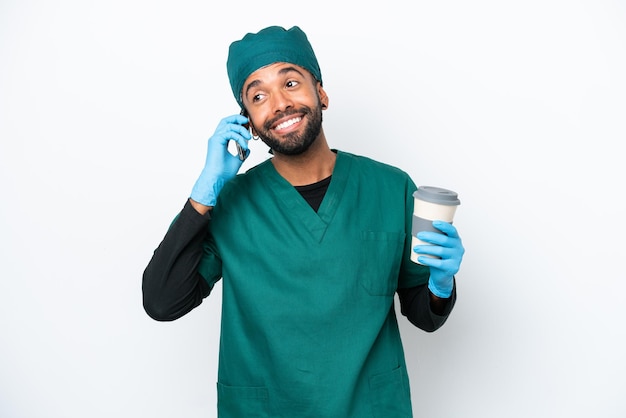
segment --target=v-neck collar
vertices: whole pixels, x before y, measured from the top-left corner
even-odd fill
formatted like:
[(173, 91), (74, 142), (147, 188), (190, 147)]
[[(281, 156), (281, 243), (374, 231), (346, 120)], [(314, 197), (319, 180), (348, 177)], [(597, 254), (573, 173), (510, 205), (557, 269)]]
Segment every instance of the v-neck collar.
[(259, 165), (259, 175), (274, 195), (287, 209), (287, 216), (293, 217), (295, 221), (300, 222), (312, 235), (317, 242), (321, 242), (328, 227), (336, 212), (347, 183), (351, 162), (349, 156), (340, 151), (336, 151), (337, 156), (332, 174), (332, 178), (327, 191), (317, 212), (316, 213), (295, 188), (277, 172), (270, 159)]

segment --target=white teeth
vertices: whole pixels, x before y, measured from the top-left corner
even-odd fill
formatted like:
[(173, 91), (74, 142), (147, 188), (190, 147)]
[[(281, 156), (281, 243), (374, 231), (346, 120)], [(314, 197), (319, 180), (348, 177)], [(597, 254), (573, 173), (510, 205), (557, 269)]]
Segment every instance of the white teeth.
[(296, 117), (298, 118), (291, 119), (287, 121), (276, 126), (275, 129), (278, 130), (286, 128), (300, 121), (301, 119), (300, 117)]

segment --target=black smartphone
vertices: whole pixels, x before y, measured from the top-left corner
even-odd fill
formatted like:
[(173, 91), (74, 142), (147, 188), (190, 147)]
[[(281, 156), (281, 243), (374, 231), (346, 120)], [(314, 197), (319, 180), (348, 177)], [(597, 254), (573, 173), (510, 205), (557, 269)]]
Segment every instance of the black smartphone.
[[(246, 157), (246, 153), (239, 143), (235, 141), (236, 146), (239, 159), (242, 161), (244, 161)], [(248, 117), (247, 113), (244, 108), (240, 111), (240, 115), (247, 117)], [(246, 127), (245, 128), (250, 130), (249, 122), (242, 125), (242, 126)]]
[[(248, 115), (245, 109), (242, 108), (241, 112), (240, 110), (240, 115), (244, 116), (244, 117), (248, 118)], [(244, 126), (246, 129), (250, 129), (250, 127), (249, 123), (246, 123), (241, 126)]]

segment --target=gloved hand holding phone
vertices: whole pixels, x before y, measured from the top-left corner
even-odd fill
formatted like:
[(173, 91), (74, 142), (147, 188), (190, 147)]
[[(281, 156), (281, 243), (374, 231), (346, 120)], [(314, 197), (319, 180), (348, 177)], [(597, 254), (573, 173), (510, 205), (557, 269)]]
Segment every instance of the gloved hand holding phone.
[(459, 271), (463, 255), (465, 251), (460, 237), (455, 227), (450, 223), (442, 221), (433, 221), (433, 226), (443, 233), (423, 231), (417, 234), (417, 238), (434, 245), (421, 245), (415, 246), (413, 250), (417, 253), (431, 255), (439, 258), (433, 258), (420, 255), (417, 259), (420, 263), (430, 267), (430, 276), (428, 285), (429, 289), (436, 297), (447, 298), (451, 296), (454, 284), (454, 275)]
[(235, 141), (244, 152), (246, 157), (249, 153), (248, 142), (251, 138), (251, 134), (243, 125), (249, 122), (247, 117), (238, 114), (223, 118), (219, 123), (214, 133), (209, 139), (205, 165), (191, 192), (191, 199), (205, 206), (214, 206), (218, 195), (225, 183), (236, 176), (243, 162), (239, 157), (231, 154), (228, 149), (229, 140)]

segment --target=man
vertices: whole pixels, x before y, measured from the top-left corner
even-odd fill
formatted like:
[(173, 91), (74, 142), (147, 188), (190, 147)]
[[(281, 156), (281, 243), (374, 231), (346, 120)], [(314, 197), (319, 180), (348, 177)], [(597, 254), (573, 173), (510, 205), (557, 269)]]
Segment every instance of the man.
[[(454, 274), (458, 273), (464, 250), (455, 226), (437, 220), (432, 225), (442, 232), (420, 232), (419, 239), (431, 244), (410, 248), (414, 183), (404, 171), (367, 158), (329, 148), (322, 126), (322, 114), (330, 101), (323, 87), (319, 64), (305, 34), (298, 28), (269, 27), (230, 44), (227, 68), (232, 91), (244, 114), (225, 117), (209, 140), (206, 164), (186, 203), (170, 227), (146, 269), (143, 278), (144, 309), (154, 320), (175, 320), (199, 305), (222, 277), (222, 317), (218, 380), (218, 412), (220, 417), (412, 417), (408, 376), (394, 308), (394, 294), (398, 292), (402, 314), (419, 328), (431, 333), (445, 322), (455, 302)], [(236, 175), (243, 161), (228, 151), (228, 141), (235, 141), (247, 156), (251, 135), (259, 136), (270, 148), (273, 156), (245, 173)], [(439, 258), (419, 256), (422, 265), (410, 261), (411, 251)]]

